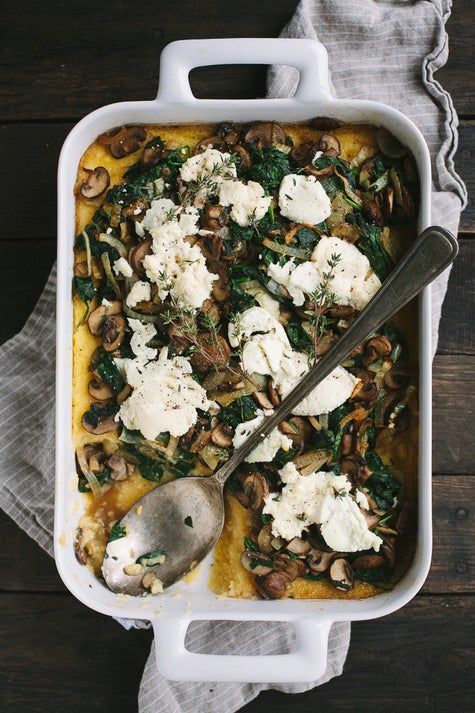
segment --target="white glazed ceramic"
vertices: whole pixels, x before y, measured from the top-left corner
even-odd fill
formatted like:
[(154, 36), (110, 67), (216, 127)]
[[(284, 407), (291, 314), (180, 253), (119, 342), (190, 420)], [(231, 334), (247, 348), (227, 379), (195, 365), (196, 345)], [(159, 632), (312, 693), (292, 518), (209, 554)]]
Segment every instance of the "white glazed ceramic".
[[(329, 91), (327, 53), (323, 46), (316, 41), (293, 39), (219, 39), (182, 41), (169, 44), (161, 54), (159, 92), (155, 100), (117, 103), (92, 112), (77, 124), (66, 139), (61, 152), (58, 175), (58, 278), (57, 301), (56, 454), (55, 558), (59, 572), (68, 589), (84, 604), (107, 615), (152, 621), (155, 633), (158, 669), (167, 678), (178, 680), (263, 682), (298, 682), (318, 679), (326, 670), (328, 633), (332, 622), (376, 618), (393, 612), (411, 600), (426, 579), (431, 557), (431, 402), (430, 289), (426, 288), (419, 302), (420, 404), (420, 441), (418, 483), (418, 539), (414, 560), (408, 572), (392, 591), (364, 600), (240, 600), (215, 596), (207, 587), (210, 558), (201, 567), (199, 577), (192, 583), (179, 582), (157, 597), (133, 598), (116, 596), (97, 580), (88, 569), (77, 562), (73, 550), (74, 532), (83, 507), (82, 496), (77, 491), (71, 427), (72, 388), (72, 312), (71, 293), (75, 202), (73, 190), (78, 164), (82, 154), (99, 134), (118, 125), (141, 123), (243, 122), (269, 120), (284, 122), (301, 122), (316, 116), (332, 117), (345, 122), (363, 122), (386, 127), (411, 150), (417, 162), (421, 183), (420, 231), (430, 225), (430, 161), (427, 147), (417, 127), (401, 113), (381, 103), (333, 99)], [(296, 650), (290, 654), (267, 656), (227, 656), (190, 653), (184, 646), (187, 627), (192, 620), (290, 621), (296, 628)], [(190, 69), (200, 66), (243, 63), (292, 65), (300, 71), (300, 83), (294, 97), (282, 99), (234, 100), (199, 100), (192, 95), (188, 79)]]

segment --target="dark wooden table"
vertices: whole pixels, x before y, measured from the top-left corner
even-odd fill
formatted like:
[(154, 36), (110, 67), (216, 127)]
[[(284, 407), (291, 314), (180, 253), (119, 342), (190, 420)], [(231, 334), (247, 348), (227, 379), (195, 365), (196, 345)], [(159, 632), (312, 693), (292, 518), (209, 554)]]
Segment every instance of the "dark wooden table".
[[(297, 4), (294, 0), (246, 0), (231, 4), (214, 0), (162, 2), (100, 2), (56, 0), (47, 3), (19, 0), (5, 4), (1, 21), (2, 33), (1, 117), (0, 268), (0, 343), (19, 331), (39, 295), (55, 256), (55, 172), (59, 147), (72, 125), (89, 111), (115, 100), (152, 98), (156, 88), (159, 50), (167, 43), (178, 38), (233, 36), (277, 36)], [(461, 254), (453, 270), (443, 315), (438, 352), (434, 364), (434, 553), (431, 573), (420, 594), (402, 610), (384, 619), (354, 624), (350, 651), (343, 676), (320, 688), (295, 697), (267, 691), (245, 708), (246, 713), (328, 710), (402, 713), (452, 711), (467, 713), (474, 710), (475, 517), (474, 408), (475, 363), (474, 316), (475, 207), (472, 199), (461, 220)], [(82, 606), (68, 593), (58, 577), (53, 561), (5, 516), (0, 514), (0, 710), (20, 713), (136, 711), (136, 693), (152, 638), (150, 631), (125, 632), (117, 623)], [(473, 51), (475, 5), (459, 0), (449, 23), (451, 56), (438, 78), (451, 93), (461, 119), (457, 167), (471, 190), (474, 184), (475, 94)], [(199, 96), (253, 97), (265, 94), (265, 76), (263, 68), (201, 70), (193, 74), (194, 89)]]

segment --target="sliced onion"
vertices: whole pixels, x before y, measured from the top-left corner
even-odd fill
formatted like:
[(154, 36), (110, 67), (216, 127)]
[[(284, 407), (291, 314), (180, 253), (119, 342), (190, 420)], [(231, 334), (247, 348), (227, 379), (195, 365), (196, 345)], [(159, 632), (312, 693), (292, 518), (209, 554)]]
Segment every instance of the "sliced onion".
[(295, 248), (272, 241), (267, 238), (264, 238), (263, 243), (266, 247), (279, 254), (287, 256), (296, 257), (303, 260), (307, 260), (311, 255), (311, 251), (303, 249)]
[(126, 315), (131, 318), (139, 320), (143, 323), (154, 323), (158, 321), (158, 315), (152, 315), (139, 313), (127, 306), (125, 302), (123, 304), (123, 310)]
[(353, 420), (357, 421), (361, 421), (369, 415), (370, 410), (362, 408), (363, 407), (358, 407), (353, 411), (349, 413), (344, 417), (341, 420), (339, 424), (339, 430), (343, 430), (347, 424)]
[(107, 253), (101, 253), (101, 260), (108, 280), (113, 288), (116, 295), (119, 300), (121, 299), (121, 292), (118, 284), (112, 271), (109, 254)]
[(106, 243), (115, 249), (119, 253), (120, 257), (126, 257), (127, 251), (123, 243), (117, 238), (112, 235), (105, 233), (101, 233), (98, 238), (100, 242)]
[(345, 192), (348, 198), (350, 198), (353, 202), (357, 204), (358, 207), (362, 207), (362, 203), (361, 199), (352, 189), (347, 178), (335, 168), (335, 174), (339, 177), (343, 184)]
[(78, 463), (82, 473), (85, 477), (89, 485), (94, 496), (97, 497), (102, 494), (102, 488), (96, 476), (89, 468), (86, 458), (84, 449), (83, 445), (77, 448), (76, 455)]

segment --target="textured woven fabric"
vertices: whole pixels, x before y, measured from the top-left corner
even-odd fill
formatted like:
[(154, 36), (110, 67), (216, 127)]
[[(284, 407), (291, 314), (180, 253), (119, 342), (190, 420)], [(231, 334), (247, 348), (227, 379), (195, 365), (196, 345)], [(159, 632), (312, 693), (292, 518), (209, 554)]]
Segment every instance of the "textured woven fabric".
[[(292, 37), (318, 37), (328, 48), (333, 85), (339, 97), (373, 99), (393, 105), (411, 117), (426, 136), (433, 160), (433, 220), (456, 233), (461, 209), (466, 201), (465, 188), (453, 169), (453, 156), (457, 146), (457, 119), (450, 97), (434, 78), (434, 72), (446, 62), (448, 50), (445, 22), (450, 11), (450, 3), (443, 0), (358, 0), (304, 0), (282, 35)], [(55, 345), (54, 300), (56, 276), (54, 268), (38, 304), (19, 335), (0, 347), (0, 412), (2, 420), (0, 439), (0, 505), (30, 536), (52, 555), (54, 460), (54, 349)], [(350, 626), (339, 622), (331, 628), (327, 671), (322, 679), (305, 684), (277, 684), (175, 683), (164, 680), (156, 671), (153, 646), (143, 674), (138, 701), (140, 713), (233, 713), (264, 689), (273, 688), (290, 693), (305, 691), (341, 674), (349, 644)], [(276, 653), (287, 650), (293, 639), (293, 628), (284, 624), (228, 622), (196, 622), (190, 626), (187, 642), (192, 650), (206, 649), (218, 653)], [(296, 82), (295, 71), (279, 67), (270, 73), (269, 96), (291, 95)], [(435, 349), (440, 310), (448, 278), (440, 277), (433, 291), (433, 332)]]

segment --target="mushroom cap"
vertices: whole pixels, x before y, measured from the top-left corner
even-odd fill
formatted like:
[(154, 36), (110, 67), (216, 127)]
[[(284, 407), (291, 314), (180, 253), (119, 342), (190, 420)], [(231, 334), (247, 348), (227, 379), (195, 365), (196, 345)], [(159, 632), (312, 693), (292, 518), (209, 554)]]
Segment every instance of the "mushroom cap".
[(348, 591), (352, 589), (354, 584), (354, 574), (352, 568), (346, 559), (342, 558), (339, 558), (334, 560), (330, 568), (330, 572), (329, 573), (330, 579), (336, 588), (343, 591)]
[(274, 146), (280, 144), (285, 144), (287, 139), (285, 131), (281, 125), (275, 122), (264, 122), (252, 125), (246, 133), (244, 138), (245, 142), (258, 148), (264, 148)]
[(99, 166), (93, 169), (82, 168), (88, 172), (88, 177), (81, 185), (80, 191), (82, 196), (88, 199), (93, 199), (101, 195), (106, 191), (110, 184), (110, 176), (108, 171), (104, 166)]
[(248, 473), (241, 479), (241, 490), (237, 491), (234, 495), (245, 508), (256, 510), (260, 508), (263, 504), (265, 499), (269, 493), (269, 486), (266, 478), (262, 473), (255, 471), (254, 472)]
[(259, 576), (263, 576), (268, 574), (273, 571), (272, 561), (262, 553), (248, 550), (243, 550), (240, 560), (243, 567), (248, 571)]
[(289, 581), (283, 572), (272, 571), (267, 576), (257, 576), (255, 579), (255, 587), (259, 595), (265, 599), (282, 599), (285, 595)]

